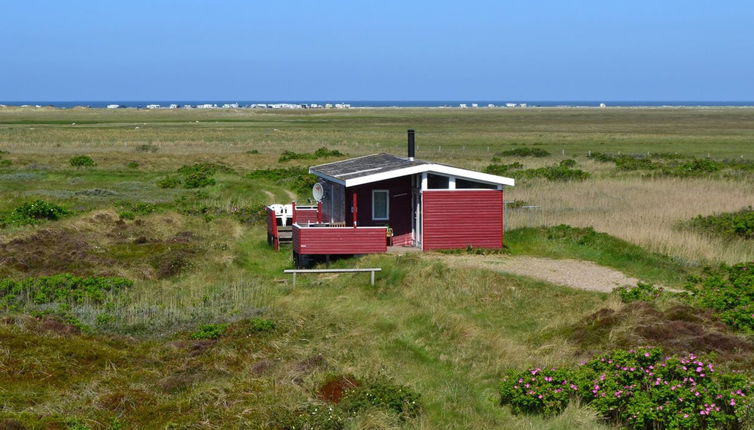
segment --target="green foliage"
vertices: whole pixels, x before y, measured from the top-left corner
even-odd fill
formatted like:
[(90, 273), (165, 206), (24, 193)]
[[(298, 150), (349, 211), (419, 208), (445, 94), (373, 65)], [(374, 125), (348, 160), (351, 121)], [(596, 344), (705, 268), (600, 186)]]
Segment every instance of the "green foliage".
[(522, 169), (525, 166), (519, 162), (516, 162), (508, 164), (492, 164), (487, 166), (483, 172), (498, 175), (504, 175), (514, 170)]
[(732, 238), (741, 238), (749, 240), (754, 240), (754, 209), (750, 206), (736, 212), (723, 213), (707, 216), (698, 216), (683, 224), (687, 227), (697, 230), (711, 233)]
[(134, 161), (131, 161), (127, 163), (127, 168), (131, 169), (135, 169), (139, 167), (140, 166), (138, 162)]
[(252, 171), (245, 176), (253, 180), (266, 180), (286, 187), (294, 191), (300, 195), (310, 195), (312, 186), (317, 182), (317, 176), (308, 173), (308, 169), (300, 167), (292, 167), (288, 168), (260, 169)]
[(255, 155), (261, 153), (256, 149), (252, 149), (254, 150), (250, 150), (246, 151), (246, 154)]
[(394, 413), (405, 418), (417, 416), (420, 412), (421, 408), (419, 402), (420, 395), (407, 386), (395, 384), (384, 378), (378, 378), (364, 383), (352, 389), (346, 391), (339, 406), (349, 413), (353, 413), (372, 408), (380, 409), (385, 411)]
[(12, 165), (12, 161), (11, 160), (3, 159), (4, 160), (0, 160), (0, 167), (8, 167)]
[(548, 151), (538, 148), (520, 147), (522, 148), (516, 148), (500, 152), (499, 155), (504, 156), (534, 157), (543, 158), (551, 155)]
[(717, 161), (706, 159), (695, 159), (674, 167), (663, 169), (663, 174), (670, 176), (683, 177), (690, 177), (707, 176), (723, 169), (724, 165), (723, 163)]
[(157, 181), (157, 185), (158, 187), (167, 189), (168, 188), (175, 188), (181, 185), (181, 179), (173, 176), (169, 176), (161, 179)]
[(345, 418), (340, 409), (334, 406), (311, 403), (303, 407), (292, 411), (284, 410), (277, 413), (274, 420), (276, 424), (274, 428), (286, 430), (341, 430), (345, 428)]
[(730, 266), (724, 265), (717, 269), (706, 269), (702, 275), (690, 277), (686, 287), (692, 294), (692, 300), (695, 305), (713, 309), (718, 317), (726, 324), (737, 329), (750, 333), (754, 333), (754, 261)]
[(8, 279), (0, 279), (0, 308), (9, 309), (19, 309), (25, 304), (29, 303), (38, 305), (52, 303), (103, 303), (106, 299), (108, 293), (115, 292), (133, 286), (133, 281), (124, 278), (114, 277), (81, 277), (65, 273), (56, 275), (39, 277), (32, 277), (20, 280)]
[(659, 297), (664, 293), (664, 289), (661, 287), (656, 287), (651, 284), (642, 282), (638, 282), (635, 287), (628, 287), (626, 286), (620, 287), (614, 290), (619, 296), (624, 303), (630, 303), (636, 301), (650, 302), (653, 301)]
[(215, 185), (216, 183), (215, 179), (202, 172), (194, 172), (185, 176), (183, 180), (183, 187), (185, 188), (192, 189)]
[(291, 151), (285, 150), (280, 156), (278, 162), (284, 162), (292, 160), (313, 160), (321, 158), (325, 158), (342, 156), (347, 155), (337, 150), (330, 150), (325, 147), (321, 147), (312, 153), (299, 153)]
[(192, 339), (217, 339), (221, 337), (226, 331), (228, 327), (228, 324), (207, 324), (199, 327), (191, 336)]
[(121, 218), (132, 220), (137, 216), (149, 215), (157, 211), (158, 207), (154, 204), (146, 202), (124, 201), (115, 202), (115, 207), (118, 209), (118, 213)]
[(522, 178), (543, 178), (552, 181), (582, 181), (590, 177), (589, 173), (579, 169), (575, 169), (559, 165), (551, 166), (533, 169), (528, 169), (517, 172), (517, 177)]
[(84, 155), (80, 155), (82, 156), (78, 156), (72, 157), (69, 161), (70, 165), (77, 168), (86, 167), (91, 167), (95, 166), (94, 160), (90, 156)]
[(276, 327), (275, 322), (271, 320), (262, 318), (253, 318), (249, 320), (249, 331), (253, 333), (258, 333), (274, 331)]
[(184, 165), (177, 170), (177, 173), (184, 176), (188, 176), (194, 174), (202, 174), (206, 176), (212, 176), (218, 173), (234, 173), (234, 170), (229, 167), (222, 164), (209, 162), (205, 162), (201, 163), (195, 163), (191, 165)]
[(500, 386), (501, 404), (509, 404), (515, 413), (536, 413), (551, 415), (561, 412), (574, 397), (591, 407), (607, 420), (620, 422), (627, 427), (637, 429), (660, 428), (744, 428), (749, 424), (739, 419), (739, 409), (748, 402), (752, 382), (743, 374), (721, 372), (710, 362), (693, 354), (679, 357), (665, 355), (660, 348), (643, 347), (635, 350), (618, 350), (600, 355), (576, 368), (570, 369), (548, 369), (536, 368), (521, 372), (509, 371)]
[(15, 209), (4, 219), (4, 223), (20, 225), (36, 224), (44, 220), (57, 220), (66, 215), (72, 213), (59, 205), (41, 200), (34, 201), (25, 203)]
[(571, 159), (564, 159), (566, 160), (561, 160), (558, 165), (561, 167), (570, 168), (572, 168), (576, 166), (577, 164), (575, 160)]
[(652, 160), (645, 158), (639, 158), (628, 156), (621, 156), (614, 159), (615, 164), (617, 169), (626, 171), (641, 170), (649, 170), (658, 168), (659, 166), (653, 163)]

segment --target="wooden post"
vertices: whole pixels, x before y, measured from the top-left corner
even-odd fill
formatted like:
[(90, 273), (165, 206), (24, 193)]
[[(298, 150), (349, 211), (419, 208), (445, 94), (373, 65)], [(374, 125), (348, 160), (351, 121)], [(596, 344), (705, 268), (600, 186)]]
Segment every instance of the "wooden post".
[(279, 235), (277, 225), (277, 221), (276, 216), (274, 210), (268, 209), (268, 210), (270, 214), (272, 227), (273, 243), (273, 247), (277, 252), (279, 249)]
[(296, 202), (294, 201), (292, 201), (292, 220), (291, 225), (296, 224), (297, 219), (296, 214)]
[(370, 274), (370, 282), (373, 287), (375, 284), (375, 271), (371, 271)]
[(357, 195), (354, 191), (353, 196), (353, 224), (354, 230), (357, 226), (357, 218), (358, 214), (357, 201)]

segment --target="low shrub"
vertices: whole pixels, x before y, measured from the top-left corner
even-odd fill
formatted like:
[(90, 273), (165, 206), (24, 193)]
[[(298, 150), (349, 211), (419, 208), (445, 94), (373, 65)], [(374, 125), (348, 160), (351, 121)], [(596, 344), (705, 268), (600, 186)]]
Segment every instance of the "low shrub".
[(621, 156), (614, 159), (615, 164), (617, 169), (626, 171), (641, 170), (649, 170), (659, 168), (660, 166), (652, 162), (652, 160), (645, 158), (639, 158), (628, 156)]
[(543, 158), (551, 155), (548, 151), (538, 148), (520, 147), (522, 148), (516, 148), (500, 152), (499, 155), (504, 156), (534, 157)]
[(690, 277), (686, 287), (691, 293), (691, 301), (698, 306), (713, 309), (722, 322), (734, 328), (750, 333), (754, 333), (754, 261), (731, 266), (723, 265), (716, 269), (705, 269), (702, 275)]
[(12, 165), (12, 161), (7, 159), (2, 159), (4, 160), (0, 160), (0, 167), (8, 167)]
[(598, 152), (590, 152), (587, 156), (587, 157), (600, 162), (612, 162), (616, 159), (615, 158), (614, 156), (606, 153)]
[(202, 172), (194, 172), (185, 176), (183, 180), (183, 187), (188, 189), (192, 189), (215, 185), (216, 183), (215, 179)]
[(140, 166), (138, 162), (134, 161), (131, 161), (127, 163), (127, 168), (131, 169), (135, 169), (139, 167)]
[(249, 179), (256, 180), (267, 180), (283, 186), (294, 191), (300, 195), (310, 195), (312, 187), (317, 180), (316, 176), (308, 173), (308, 169), (300, 167), (291, 167), (289, 168), (259, 169), (252, 171), (245, 176)]
[(345, 392), (339, 405), (345, 411), (352, 413), (372, 408), (380, 409), (385, 411), (394, 413), (404, 418), (415, 417), (420, 413), (419, 394), (406, 386), (395, 384), (383, 378), (380, 378), (365, 382), (358, 386)]
[(345, 428), (345, 418), (340, 409), (334, 406), (311, 403), (303, 407), (293, 410), (282, 410), (277, 412), (274, 419), (275, 423), (274, 428), (285, 430), (341, 430)]
[(694, 159), (677, 166), (664, 168), (662, 172), (665, 176), (686, 177), (690, 177), (707, 176), (721, 170), (725, 167), (723, 163), (708, 159)]
[(206, 176), (212, 176), (218, 173), (235, 173), (233, 169), (220, 163), (204, 162), (200, 163), (196, 163), (191, 165), (184, 165), (177, 170), (177, 173), (184, 176), (188, 176), (194, 174), (202, 174)]
[(55, 303), (84, 303), (88, 302), (103, 303), (107, 297), (107, 293), (121, 290), (133, 286), (133, 281), (124, 278), (114, 277), (80, 277), (67, 273), (57, 275), (38, 277), (32, 277), (20, 280), (6, 279), (0, 280), (0, 308), (11, 309), (18, 309), (26, 303), (40, 304)]
[(664, 293), (664, 289), (661, 287), (656, 287), (651, 284), (642, 282), (638, 282), (635, 287), (629, 287), (625, 286), (617, 288), (614, 290), (619, 296), (624, 303), (629, 303), (637, 301), (649, 302), (653, 301), (659, 297)]
[(699, 231), (712, 233), (733, 238), (741, 238), (749, 240), (754, 240), (754, 208), (750, 206), (735, 212), (723, 213), (707, 216), (698, 216), (681, 225)]
[(121, 218), (133, 220), (137, 216), (150, 215), (158, 210), (158, 206), (154, 204), (146, 202), (123, 201), (115, 202), (115, 207), (118, 209), (118, 213)]
[(66, 215), (68, 215), (72, 212), (56, 204), (47, 202), (43, 200), (36, 200), (34, 201), (25, 203), (14, 209), (5, 219), (3, 223), (21, 225), (36, 224), (44, 220), (57, 220)]
[(70, 165), (77, 168), (86, 167), (91, 167), (95, 166), (94, 160), (90, 156), (84, 155), (80, 155), (82, 156), (78, 156), (72, 157), (69, 161)]
[(525, 166), (519, 162), (515, 162), (508, 164), (492, 164), (487, 166), (483, 171), (486, 173), (498, 175), (503, 175), (507, 174), (511, 171), (521, 169)]
[(159, 179), (156, 183), (158, 187), (166, 189), (171, 188), (175, 188), (181, 185), (181, 180), (179, 178), (171, 176), (170, 176)]
[(221, 337), (226, 331), (229, 325), (225, 324), (207, 324), (199, 327), (198, 330), (191, 334), (191, 338), (196, 340), (207, 339), (217, 339)]
[(322, 147), (311, 153), (299, 153), (291, 151), (285, 150), (280, 156), (278, 162), (284, 162), (292, 160), (313, 160), (321, 158), (326, 158), (347, 155), (337, 150), (330, 150), (326, 147)]
[(509, 371), (500, 385), (501, 405), (510, 404), (514, 413), (525, 413), (553, 415), (562, 411), (572, 399), (577, 399), (595, 410), (608, 421), (617, 421), (628, 427), (638, 429), (657, 428), (748, 428), (752, 423), (742, 414), (749, 409), (752, 382), (745, 374), (719, 372), (711, 362), (692, 354), (681, 356), (667, 356), (660, 348), (642, 347), (635, 350), (618, 350), (600, 355), (576, 368), (564, 369), (548, 369), (536, 368), (525, 371)]
[(256, 149), (252, 149), (254, 150), (249, 150), (245, 152), (246, 154), (255, 155), (261, 153)]
[(253, 333), (257, 333), (275, 331), (276, 326), (275, 322), (271, 320), (262, 318), (253, 318), (249, 320), (249, 331)]
[(590, 177), (589, 173), (579, 169), (575, 169), (559, 165), (551, 166), (534, 169), (528, 169), (517, 172), (517, 177), (522, 178), (543, 178), (552, 181), (583, 181)]
[(572, 168), (576, 166), (577, 164), (575, 160), (571, 159), (564, 159), (566, 160), (561, 160), (558, 165), (561, 167), (570, 168)]

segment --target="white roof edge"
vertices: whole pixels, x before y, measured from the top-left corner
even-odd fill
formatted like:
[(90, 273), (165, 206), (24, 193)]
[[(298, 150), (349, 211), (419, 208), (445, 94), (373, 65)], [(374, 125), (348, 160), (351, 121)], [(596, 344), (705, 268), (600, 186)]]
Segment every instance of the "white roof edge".
[(515, 180), (511, 178), (479, 172), (438, 164), (423, 164), (418, 165), (351, 179), (342, 180), (314, 171), (310, 167), (310, 172), (316, 175), (340, 184), (350, 187), (419, 173), (431, 172), (455, 176), (493, 184), (515, 186)]

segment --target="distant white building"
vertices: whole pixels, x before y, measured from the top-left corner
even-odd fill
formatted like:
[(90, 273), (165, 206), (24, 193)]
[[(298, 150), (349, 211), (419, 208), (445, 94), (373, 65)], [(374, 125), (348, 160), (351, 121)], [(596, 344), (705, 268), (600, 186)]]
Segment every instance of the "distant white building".
[(467, 108), (467, 104), (463, 103), (462, 103), (458, 105), (460, 106), (458, 107), (463, 108)]
[(325, 106), (325, 108), (329, 109), (333, 108), (333, 105), (329, 103), (326, 103)]
[(524, 108), (528, 107), (527, 106), (527, 104), (526, 103), (523, 103), (519, 104), (519, 107)]
[(472, 103), (471, 106), (473, 108), (477, 108), (479, 107), (478, 103)]
[(120, 105), (116, 104), (109, 104), (105, 107), (108, 109), (115, 109), (120, 108)]
[(606, 106), (606, 104), (604, 103), (600, 103), (599, 107), (601, 108), (605, 108)]
[(233, 108), (233, 109), (238, 108), (239, 108), (239, 104), (237, 103), (226, 103), (225, 105), (224, 103), (222, 107), (226, 109)]
[(149, 104), (145, 106), (147, 110), (148, 109), (159, 109), (160, 107), (160, 105), (158, 104)]
[(487, 105), (488, 108), (492, 108), (496, 107), (495, 105), (490, 103), (490, 104)]
[(337, 103), (339, 104), (335, 104), (335, 108), (340, 109), (350, 109), (351, 107), (351, 105), (346, 103)]
[(170, 104), (169, 107), (171, 109), (177, 109), (178, 107), (178, 105), (176, 104)]
[(506, 107), (510, 108), (514, 108), (516, 107), (516, 103), (506, 103)]

